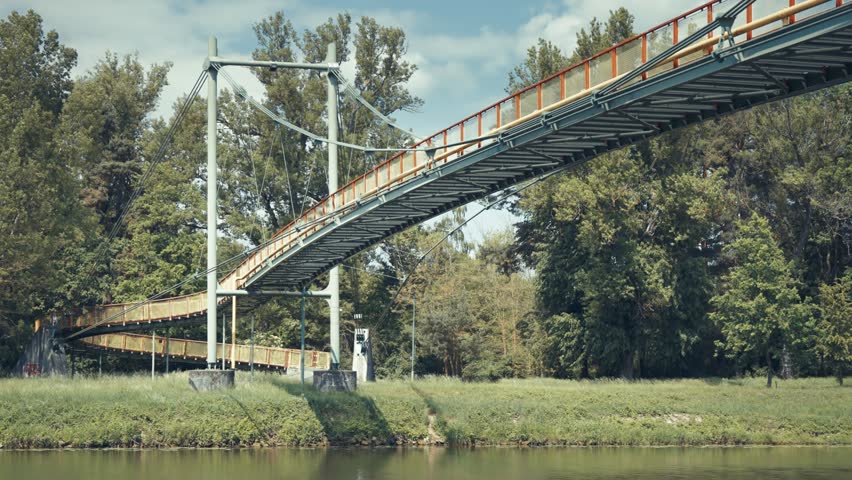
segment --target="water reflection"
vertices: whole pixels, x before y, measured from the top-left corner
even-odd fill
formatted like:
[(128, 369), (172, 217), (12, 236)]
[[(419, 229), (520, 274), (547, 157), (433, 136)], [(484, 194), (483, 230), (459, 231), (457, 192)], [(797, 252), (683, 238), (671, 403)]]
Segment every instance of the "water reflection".
[(35, 479), (89, 480), (103, 478), (126, 480), (140, 479), (213, 480), (311, 479), (334, 480), (426, 480), (519, 479), (523, 480), (614, 479), (835, 479), (852, 478), (852, 447), (769, 447), (763, 448), (621, 448), (451, 449), (435, 448), (413, 449), (322, 449), (84, 451), (0, 452), (0, 479), (30, 480)]

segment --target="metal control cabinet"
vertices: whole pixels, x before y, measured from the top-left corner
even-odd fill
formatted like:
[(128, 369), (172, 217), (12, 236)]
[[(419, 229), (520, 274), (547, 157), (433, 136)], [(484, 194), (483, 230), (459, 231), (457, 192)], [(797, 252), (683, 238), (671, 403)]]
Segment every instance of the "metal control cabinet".
[(371, 349), (371, 343), (369, 333), (369, 329), (361, 328), (356, 328), (353, 351), (353, 362), (352, 369), (356, 372), (358, 381), (362, 382), (369, 381), (375, 381), (375, 377)]

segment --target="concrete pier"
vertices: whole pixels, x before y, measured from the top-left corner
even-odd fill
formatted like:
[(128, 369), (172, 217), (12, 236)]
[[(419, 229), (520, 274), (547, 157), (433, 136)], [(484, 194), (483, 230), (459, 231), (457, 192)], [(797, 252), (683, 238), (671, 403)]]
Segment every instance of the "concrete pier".
[(357, 387), (357, 381), (356, 372), (351, 370), (315, 370), (313, 373), (313, 384), (314, 388), (321, 392), (346, 391), (355, 391)]
[(217, 370), (209, 369), (207, 370), (194, 370), (189, 372), (189, 382), (193, 389), (199, 392), (234, 388), (235, 379), (235, 370)]

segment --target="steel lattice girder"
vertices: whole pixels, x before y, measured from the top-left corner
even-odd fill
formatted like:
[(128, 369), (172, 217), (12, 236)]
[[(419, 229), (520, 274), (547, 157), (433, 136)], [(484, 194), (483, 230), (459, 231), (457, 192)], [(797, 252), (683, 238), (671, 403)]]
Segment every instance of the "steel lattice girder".
[[(797, 95), (848, 81), (852, 58), (849, 49), (836, 46), (852, 45), (852, 5), (838, 9), (757, 38), (612, 93), (597, 101), (587, 97), (503, 133), (496, 142), (426, 172), (394, 189), (366, 200), (361, 205), (342, 215), (255, 273), (246, 283), (246, 288), (300, 288), (341, 261), (404, 229), (462, 205), (567, 164), (583, 162), (602, 154), (667, 131), (767, 102)], [(815, 57), (811, 51), (822, 52)]]
[[(755, 38), (733, 48), (727, 49), (618, 90), (595, 102), (586, 97), (502, 133), (497, 140), (467, 154), (421, 173), (391, 190), (362, 200), (356, 207), (337, 214), (333, 221), (267, 264), (248, 279), (243, 288), (251, 290), (270, 289), (298, 290), (345, 259), (408, 227), (517, 183), (557, 169), (577, 165), (610, 151), (647, 139), (664, 132), (765, 103), (848, 81), (852, 58), (852, 3)], [(203, 322), (206, 311), (162, 321), (104, 324), (88, 332), (85, 336), (131, 330), (142, 330), (170, 325)], [(248, 312), (264, 300), (260, 297), (248, 296), (238, 300), (238, 312)]]

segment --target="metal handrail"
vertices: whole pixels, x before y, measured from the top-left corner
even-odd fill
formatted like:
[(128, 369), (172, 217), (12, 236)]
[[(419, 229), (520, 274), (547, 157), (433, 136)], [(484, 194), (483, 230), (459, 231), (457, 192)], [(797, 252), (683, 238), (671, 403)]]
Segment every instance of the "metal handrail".
[[(249, 364), (252, 360), (254, 364), (280, 368), (288, 368), (300, 365), (300, 349), (281, 348), (255, 345), (253, 360), (250, 351), (251, 345), (237, 344), (235, 349), (231, 350), (231, 345), (225, 345), (232, 354), (226, 359), (239, 364)], [(119, 333), (94, 336), (81, 339), (79, 341), (97, 348), (144, 354), (152, 354), (152, 337), (148, 335)], [(206, 361), (206, 342), (202, 341), (167, 337), (154, 337), (156, 345), (153, 349), (155, 355), (177, 357), (199, 361)], [(328, 369), (330, 365), (330, 356), (328, 352), (313, 350), (305, 350), (306, 367)]]
[[(250, 255), (219, 282), (228, 290), (243, 288), (247, 280), (267, 264), (341, 215), (356, 207), (363, 200), (411, 179), (422, 171), (454, 160), (469, 151), (500, 139), (481, 141), (482, 136), (498, 134), (590, 95), (597, 89), (604, 89), (635, 74), (636, 78), (629, 81), (642, 81), (711, 54), (720, 38), (709, 32), (705, 38), (683, 48), (647, 73), (640, 68), (654, 58), (650, 51), (659, 47), (662, 53), (679, 44), (680, 22), (705, 16), (705, 25), (714, 22), (714, 7), (735, 4), (737, 0), (712, 0), (619, 43), (515, 93), (504, 98), (415, 144), (409, 148), (433, 147), (436, 153), (430, 156), (418, 151), (402, 152), (388, 159), (329, 195), (277, 232), (271, 241)], [(730, 30), (733, 37), (745, 36), (747, 41), (754, 37), (756, 30), (780, 21), (778, 28), (797, 22), (796, 15), (831, 2), (835, 9), (849, 4), (851, 0), (758, 0), (746, 8), (746, 23)], [(150, 306), (142, 319), (121, 319), (104, 325), (126, 322), (145, 322), (203, 314), (206, 310), (206, 292), (153, 301), (152, 305), (168, 304), (170, 315), (152, 315)], [(640, 48), (639, 62), (624, 72), (620, 71), (619, 55), (626, 49)], [(753, 19), (755, 5), (766, 5), (772, 1), (788, 6), (759, 19)], [(609, 78), (593, 83), (593, 70), (606, 63), (609, 55)], [(74, 326), (84, 326), (83, 320), (109, 308), (127, 304), (103, 305), (77, 319)], [(582, 88), (569, 90), (567, 85), (570, 75), (582, 74)], [(558, 85), (558, 99), (553, 102), (544, 102), (545, 89), (554, 89), (553, 84)], [(468, 136), (478, 140), (465, 144), (465, 125), (476, 122), (476, 132)], [(523, 102), (535, 94), (535, 107), (526, 113)], [(655, 44), (657, 34), (667, 40), (670, 33), (671, 44)], [(482, 124), (493, 112), (494, 126)], [(200, 309), (191, 309), (195, 299), (199, 299)], [(183, 309), (173, 310), (179, 301), (184, 301)], [(452, 139), (454, 129), (458, 130), (459, 140)]]
[[(443, 138), (446, 146), (449, 132), (458, 127), (464, 140), (463, 125), (475, 118), (480, 128), (474, 137), (501, 132), (526, 122), (547, 112), (592, 94), (594, 88), (604, 88), (630, 74), (630, 71), (618, 73), (618, 50), (634, 42), (641, 42), (641, 66), (648, 61), (649, 38), (658, 32), (671, 28), (672, 45), (678, 45), (678, 25), (681, 20), (692, 18), (705, 11), (707, 23), (713, 22), (714, 6), (733, 4), (735, 0), (714, 0), (683, 13), (644, 32), (640, 33), (536, 83), (502, 99), (412, 146), (416, 148), (429, 144), (434, 138)], [(248, 258), (233, 271), (238, 283), (244, 281), (273, 259), (296, 243), (318, 230), (334, 217), (365, 198), (411, 178), (425, 168), (432, 168), (442, 161), (450, 161), (468, 149), (478, 148), (478, 141), (452, 148), (418, 163), (417, 152), (403, 152), (394, 156), (353, 180), (320, 201), (301, 216), (274, 234), (279, 240)], [(746, 8), (746, 24), (735, 28), (732, 33), (736, 36), (746, 34), (750, 39), (753, 31), (775, 21), (782, 21), (784, 25), (795, 23), (796, 14), (833, 1), (837, 8), (845, 3), (841, 0), (809, 0), (802, 2), (787, 0), (788, 6), (770, 15), (753, 21), (753, 5), (769, 3), (759, 0)], [(675, 69), (693, 59), (681, 62), (684, 58), (700, 51), (702, 57), (711, 54), (718, 38), (711, 31), (704, 40), (683, 48), (664, 62)], [(591, 84), (592, 62), (603, 57), (610, 54), (611, 73), (609, 79)], [(548, 105), (542, 105), (542, 86), (559, 78), (560, 100)], [(585, 87), (573, 93), (566, 91), (565, 83), (568, 74), (583, 69)], [(537, 108), (524, 116), (520, 107), (522, 94), (536, 90)], [(497, 111), (495, 128), (487, 132), (481, 132), (482, 117), (493, 109)], [(409, 153), (412, 157), (412, 167), (390, 176), (390, 167), (396, 162), (404, 168), (403, 160)], [(504, 123), (500, 110), (502, 105), (514, 103), (514, 118)], [(379, 184), (379, 175), (383, 169), (387, 171), (384, 183)], [(314, 225), (300, 231), (301, 226), (314, 221)], [(661, 72), (641, 75), (643, 80)], [(366, 188), (371, 176), (373, 185)], [(342, 200), (338, 206), (336, 201), (339, 196)], [(432, 145), (440, 150), (441, 145)], [(347, 192), (353, 192), (347, 199)], [(315, 222), (323, 218), (325, 222)]]

